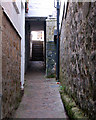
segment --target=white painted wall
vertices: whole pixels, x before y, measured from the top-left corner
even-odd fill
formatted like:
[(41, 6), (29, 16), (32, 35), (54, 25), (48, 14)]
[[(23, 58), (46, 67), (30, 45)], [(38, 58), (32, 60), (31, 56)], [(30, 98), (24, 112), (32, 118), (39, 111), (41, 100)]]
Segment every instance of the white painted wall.
[(29, 5), (29, 10), (27, 14), (26, 12), (26, 17), (48, 17), (48, 15), (53, 15), (53, 17), (56, 16), (56, 11), (55, 13), (56, 9), (55, 7), (54, 9), (54, 0), (29, 0), (29, 4), (28, 7)]
[(21, 7), (21, 33), (22, 37), (21, 42), (21, 89), (24, 89), (24, 81), (25, 67), (25, 6), (24, 2), (22, 2)]

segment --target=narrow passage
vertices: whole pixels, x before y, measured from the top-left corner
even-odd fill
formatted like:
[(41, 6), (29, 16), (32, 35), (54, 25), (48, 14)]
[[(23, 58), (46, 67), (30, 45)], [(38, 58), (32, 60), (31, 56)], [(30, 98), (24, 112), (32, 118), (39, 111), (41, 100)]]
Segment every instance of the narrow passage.
[(55, 79), (49, 79), (45, 78), (44, 67), (44, 63), (42, 62), (35, 62), (35, 61), (30, 63), (30, 68), (27, 74), (26, 73), (25, 82), (25, 86), (24, 95), (21, 102), (19, 107), (16, 111), (14, 115), (14, 118), (66, 118), (67, 120), (67, 116), (64, 109), (60, 96), (58, 89), (59, 87), (56, 83)]

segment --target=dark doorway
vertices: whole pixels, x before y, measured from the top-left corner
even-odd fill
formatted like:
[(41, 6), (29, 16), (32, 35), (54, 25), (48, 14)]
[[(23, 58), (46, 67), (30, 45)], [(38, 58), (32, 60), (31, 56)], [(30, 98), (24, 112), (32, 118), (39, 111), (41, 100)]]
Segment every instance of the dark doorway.
[[(46, 69), (46, 28), (45, 24), (46, 22), (46, 18), (30, 18), (32, 17), (28, 18), (26, 16), (26, 24), (25, 39), (26, 37), (25, 42), (25, 74), (30, 67), (30, 62), (35, 61), (42, 61), (44, 62), (44, 66)], [(34, 35), (34, 37), (32, 33), (36, 34)]]

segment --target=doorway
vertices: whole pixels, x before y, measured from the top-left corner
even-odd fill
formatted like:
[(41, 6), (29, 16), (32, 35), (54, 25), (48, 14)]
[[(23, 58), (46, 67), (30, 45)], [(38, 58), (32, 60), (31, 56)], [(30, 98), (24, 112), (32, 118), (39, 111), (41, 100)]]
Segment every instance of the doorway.
[(35, 61), (44, 61), (44, 31), (32, 31), (31, 34), (30, 47), (30, 60)]
[(27, 18), (26, 16), (26, 20), (25, 24), (26, 22), (25, 26), (26, 24), (25, 29), (25, 74), (30, 67), (32, 62), (37, 61), (42, 61), (44, 64), (44, 68), (46, 68), (46, 18)]

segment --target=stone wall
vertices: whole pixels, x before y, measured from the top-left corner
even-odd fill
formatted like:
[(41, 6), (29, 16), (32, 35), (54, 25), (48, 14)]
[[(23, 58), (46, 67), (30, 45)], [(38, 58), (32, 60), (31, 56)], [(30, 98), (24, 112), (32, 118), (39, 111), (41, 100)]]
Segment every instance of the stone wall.
[(2, 7), (0, 5), (0, 94), (2, 94)]
[(47, 19), (46, 22), (46, 76), (49, 77), (50, 76), (51, 77), (55, 75), (53, 74), (56, 74), (55, 68), (56, 62), (56, 43), (54, 41), (54, 31), (56, 28), (56, 19), (55, 19), (49, 18), (51, 19)]
[(0, 5), (0, 120), (1, 118), (1, 106), (2, 92), (2, 7)]
[(62, 84), (62, 85), (65, 89), (66, 92), (72, 97), (73, 97), (79, 107), (83, 110), (89, 115), (91, 119), (94, 118), (95, 120), (96, 116), (96, 2), (92, 3), (69, 3), (67, 13), (66, 20), (65, 18), (63, 19), (60, 38), (61, 38), (60, 43), (60, 80)]
[(2, 30), (3, 28), (2, 33), (2, 95), (3, 93), (2, 100), (2, 115), (3, 119), (5, 117), (9, 117), (11, 112), (13, 111), (16, 106), (17, 108), (18, 103), (20, 100), (20, 82), (21, 66), (21, 39), (16, 31), (8, 18), (5, 13), (3, 13), (2, 18), (3, 19), (2, 24)]

